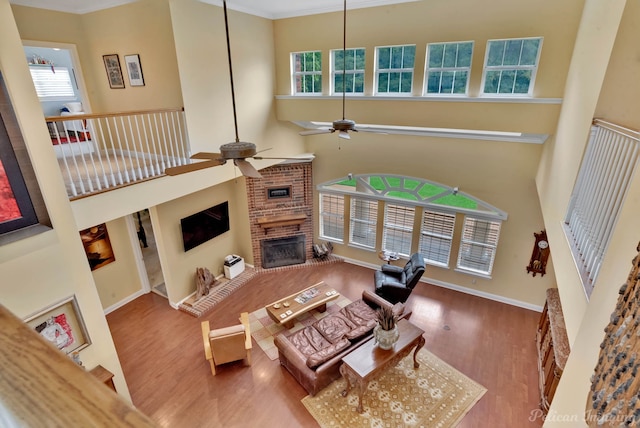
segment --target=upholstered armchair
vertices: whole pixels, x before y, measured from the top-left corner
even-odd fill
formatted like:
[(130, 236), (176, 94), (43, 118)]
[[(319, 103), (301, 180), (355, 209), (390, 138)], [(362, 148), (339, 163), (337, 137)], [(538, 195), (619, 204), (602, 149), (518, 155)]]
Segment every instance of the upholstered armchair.
[(375, 293), (386, 300), (394, 304), (400, 302), (405, 303), (413, 289), (425, 271), (425, 265), (424, 258), (418, 253), (414, 253), (404, 267), (397, 266), (388, 264), (382, 265), (380, 270), (374, 273), (375, 287)]
[(212, 330), (210, 330), (209, 321), (204, 321), (201, 324), (205, 354), (205, 358), (209, 361), (211, 367), (212, 375), (216, 376), (216, 366), (234, 361), (243, 360), (247, 366), (251, 366), (251, 350), (252, 346), (248, 313), (241, 313), (240, 324), (228, 327)]

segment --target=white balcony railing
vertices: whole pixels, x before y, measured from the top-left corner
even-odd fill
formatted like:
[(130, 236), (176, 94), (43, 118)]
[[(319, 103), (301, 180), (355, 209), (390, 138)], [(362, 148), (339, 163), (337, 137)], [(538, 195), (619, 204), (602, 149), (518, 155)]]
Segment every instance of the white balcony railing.
[(159, 110), (101, 114), (84, 114), (50, 117), (46, 118), (51, 137), (70, 200), (164, 175), (165, 168), (182, 165), (189, 163), (189, 144), (183, 109), (165, 109)]

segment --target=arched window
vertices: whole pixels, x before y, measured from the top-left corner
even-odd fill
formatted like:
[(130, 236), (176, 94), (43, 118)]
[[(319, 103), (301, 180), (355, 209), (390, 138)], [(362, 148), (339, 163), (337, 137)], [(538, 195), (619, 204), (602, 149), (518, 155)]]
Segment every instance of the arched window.
[[(420, 252), (428, 264), (448, 268), (450, 263), (451, 250), (457, 245), (458, 251), (456, 270), (486, 276), (491, 274), (497, 246), (501, 223), (508, 218), (505, 212), (456, 188), (418, 178), (395, 175), (375, 174), (351, 175), (317, 185), (320, 196), (320, 238), (343, 244), (347, 239), (348, 245), (370, 251), (383, 250), (395, 252), (404, 257), (409, 257), (412, 252)], [(454, 236), (456, 220), (459, 215), (462, 219), (462, 230), (458, 237)], [(345, 219), (349, 220), (347, 227)]]

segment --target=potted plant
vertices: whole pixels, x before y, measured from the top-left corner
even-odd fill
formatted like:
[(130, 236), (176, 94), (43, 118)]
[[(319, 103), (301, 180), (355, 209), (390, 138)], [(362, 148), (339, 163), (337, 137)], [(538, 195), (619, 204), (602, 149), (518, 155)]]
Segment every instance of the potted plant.
[(376, 310), (377, 318), (377, 324), (373, 331), (374, 339), (380, 348), (386, 350), (391, 349), (398, 340), (399, 336), (397, 325), (398, 318), (397, 316), (390, 307), (381, 307)]

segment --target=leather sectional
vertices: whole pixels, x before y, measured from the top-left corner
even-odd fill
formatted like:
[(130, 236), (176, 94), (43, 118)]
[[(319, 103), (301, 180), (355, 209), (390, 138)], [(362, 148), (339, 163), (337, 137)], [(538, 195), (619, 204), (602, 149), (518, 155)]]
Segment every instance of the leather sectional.
[(294, 332), (283, 332), (275, 337), (275, 344), (278, 349), (280, 362), (308, 392), (312, 396), (328, 385), (334, 380), (340, 377), (339, 368), (343, 357), (372, 337), (372, 331), (376, 324), (376, 309), (383, 306), (391, 307), (399, 317), (404, 313), (405, 306), (401, 302), (394, 305), (371, 292), (365, 289), (362, 299), (351, 303), (335, 313), (329, 315), (304, 328)]

